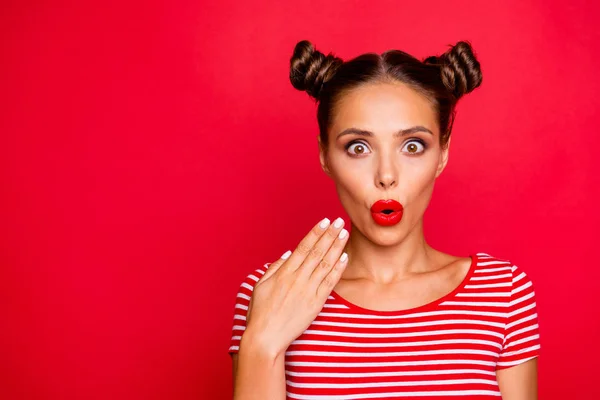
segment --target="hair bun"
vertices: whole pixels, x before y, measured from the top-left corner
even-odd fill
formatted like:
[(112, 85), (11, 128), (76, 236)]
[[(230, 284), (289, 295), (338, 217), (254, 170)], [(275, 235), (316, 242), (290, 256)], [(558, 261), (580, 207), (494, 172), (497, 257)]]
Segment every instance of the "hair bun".
[(432, 56), (425, 59), (423, 63), (430, 64), (436, 64), (440, 66), (442, 80), (444, 84), (457, 100), (464, 95), (472, 91), (482, 84), (482, 75), (480, 65), (473, 52), (471, 45), (468, 41), (460, 41), (440, 57)]
[(324, 83), (331, 79), (337, 69), (344, 61), (330, 53), (327, 56), (315, 49), (311, 42), (303, 40), (296, 44), (293, 54), (290, 60), (290, 80), (294, 88), (304, 91), (318, 100)]

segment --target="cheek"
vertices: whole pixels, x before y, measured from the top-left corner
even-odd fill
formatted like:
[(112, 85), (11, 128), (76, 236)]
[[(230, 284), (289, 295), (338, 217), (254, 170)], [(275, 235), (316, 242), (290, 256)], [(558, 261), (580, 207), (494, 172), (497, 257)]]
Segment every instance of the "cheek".
[(416, 221), (424, 214), (430, 202), (432, 195), (435, 182), (435, 176), (437, 165), (427, 164), (413, 170), (401, 179), (399, 191), (401, 198), (405, 203), (407, 214), (410, 220)]
[(410, 203), (430, 192), (435, 180), (435, 176), (437, 165), (427, 162), (429, 163), (420, 163), (412, 165), (411, 168), (406, 168), (400, 173), (399, 188), (400, 194), (405, 196), (405, 200)]
[(409, 163), (405, 164), (399, 173), (399, 188), (402, 194), (405, 190), (406, 193), (415, 192), (420, 192), (432, 184), (435, 179), (435, 173), (438, 165), (433, 162), (424, 162), (419, 162)]
[(366, 206), (369, 200), (373, 198), (375, 189), (373, 183), (371, 165), (365, 160), (360, 160), (364, 162), (345, 162), (337, 160), (332, 165), (332, 175), (338, 197), (343, 207), (351, 218), (356, 217), (355, 213)]
[(350, 189), (364, 186), (370, 183), (372, 184), (372, 179), (374, 172), (373, 158), (359, 159), (354, 160), (341, 156), (339, 157), (335, 157), (330, 161), (332, 168), (333, 176), (336, 182), (336, 184)]
[(335, 177), (336, 188), (340, 197), (343, 200), (350, 198), (355, 202), (364, 202), (364, 198), (368, 196), (369, 190), (373, 191), (372, 176), (371, 178), (372, 173), (369, 167), (365, 165), (361, 168), (356, 168), (355, 166), (335, 169)]

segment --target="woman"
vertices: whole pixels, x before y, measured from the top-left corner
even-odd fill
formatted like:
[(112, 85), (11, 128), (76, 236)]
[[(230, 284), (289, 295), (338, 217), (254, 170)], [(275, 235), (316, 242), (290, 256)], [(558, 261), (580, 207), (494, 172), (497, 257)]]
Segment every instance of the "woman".
[(524, 271), (507, 260), (481, 252), (462, 258), (436, 250), (426, 243), (423, 232), (423, 216), (432, 194), (435, 181), (447, 165), (451, 131), (457, 100), (480, 85), (483, 77), (469, 42), (459, 42), (440, 57), (432, 56), (421, 61), (397, 49), (380, 54), (366, 54), (346, 62), (334, 56), (321, 54), (307, 41), (298, 42), (291, 60), (290, 78), (294, 87), (307, 92), (318, 101), (319, 145), (321, 167), (333, 180), (341, 202), (351, 221), (351, 236), (340, 217), (332, 225), (327, 218), (315, 225), (293, 252), (287, 251), (279, 260), (252, 271), (239, 288), (230, 349), (234, 365), (234, 399), (377, 399), (400, 398), (437, 399), (487, 399), (501, 396), (506, 400), (536, 399), (539, 340), (535, 296), (532, 285)]

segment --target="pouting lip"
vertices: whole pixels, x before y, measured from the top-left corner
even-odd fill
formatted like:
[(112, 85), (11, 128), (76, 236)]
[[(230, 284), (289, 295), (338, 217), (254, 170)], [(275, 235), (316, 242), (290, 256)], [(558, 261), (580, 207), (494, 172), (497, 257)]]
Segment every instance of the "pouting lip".
[(372, 205), (371, 208), (371, 212), (375, 213), (380, 212), (384, 210), (401, 211), (403, 210), (403, 206), (398, 202), (394, 200), (390, 199), (386, 199), (388, 200), (379, 200)]

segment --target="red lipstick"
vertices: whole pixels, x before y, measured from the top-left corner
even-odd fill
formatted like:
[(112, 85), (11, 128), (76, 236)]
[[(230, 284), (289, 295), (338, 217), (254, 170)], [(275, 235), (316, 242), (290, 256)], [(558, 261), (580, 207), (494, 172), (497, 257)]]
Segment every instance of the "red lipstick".
[(403, 211), (403, 206), (398, 202), (389, 198), (388, 200), (380, 200), (374, 203), (371, 207), (371, 214), (374, 221), (378, 224), (384, 226), (391, 226), (397, 224), (402, 219)]

